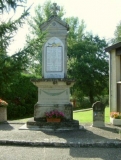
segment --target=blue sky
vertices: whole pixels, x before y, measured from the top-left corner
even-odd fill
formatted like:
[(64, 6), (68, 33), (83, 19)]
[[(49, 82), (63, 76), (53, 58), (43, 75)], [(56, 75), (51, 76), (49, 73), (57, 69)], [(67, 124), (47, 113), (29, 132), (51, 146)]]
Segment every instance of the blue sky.
[[(85, 22), (86, 26), (86, 31), (91, 32), (95, 35), (98, 35), (99, 37), (108, 39), (113, 38), (116, 27), (120, 21), (121, 19), (121, 0), (51, 0), (51, 2), (55, 2), (56, 3), (60, 6), (63, 6), (66, 12), (66, 17), (72, 17), (70, 16), (78, 17), (81, 22), (82, 18)], [(26, 26), (25, 25), (23, 30), (22, 28), (18, 33), (15, 39), (15, 41), (11, 47), (10, 52), (16, 49), (16, 48), (20, 48), (23, 46), (25, 38), (26, 33), (28, 33), (28, 30)], [(28, 6), (29, 6), (33, 3), (34, 3), (29, 14), (34, 15), (34, 9), (38, 4), (43, 5), (46, 0), (28, 0), (27, 5)], [(20, 15), (20, 10), (18, 10), (15, 16)], [(20, 43), (20, 38), (22, 43)]]

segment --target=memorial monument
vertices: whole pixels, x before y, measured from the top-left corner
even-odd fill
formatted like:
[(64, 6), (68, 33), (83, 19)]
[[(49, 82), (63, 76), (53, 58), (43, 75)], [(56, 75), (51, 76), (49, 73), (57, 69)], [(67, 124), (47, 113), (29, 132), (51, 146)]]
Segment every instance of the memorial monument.
[[(43, 32), (47, 32), (46, 41), (42, 49), (42, 78), (40, 79), (33, 79), (31, 80), (34, 85), (38, 87), (38, 102), (35, 104), (34, 109), (34, 120), (28, 121), (27, 123), (27, 127), (38, 126), (42, 129), (45, 128), (52, 128), (64, 129), (62, 128), (71, 129), (78, 129), (79, 127), (79, 122), (74, 120), (73, 119), (73, 114), (72, 105), (70, 102), (70, 87), (72, 87), (74, 83), (74, 80), (68, 79), (67, 76), (67, 33), (69, 29), (69, 27), (67, 23), (63, 21), (58, 17), (57, 12), (59, 8), (56, 3), (53, 3), (53, 9), (52, 7), (53, 12), (51, 17), (50, 17), (48, 21), (47, 21), (39, 27)], [(57, 124), (49, 123), (49, 125), (46, 121), (45, 113), (53, 110), (57, 110), (63, 112), (65, 116), (64, 120)]]

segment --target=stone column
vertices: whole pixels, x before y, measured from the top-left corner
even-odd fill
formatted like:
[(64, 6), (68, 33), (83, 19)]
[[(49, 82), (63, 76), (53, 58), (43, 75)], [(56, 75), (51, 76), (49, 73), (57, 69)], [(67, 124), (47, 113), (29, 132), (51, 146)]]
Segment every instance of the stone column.
[(120, 56), (116, 56), (116, 51), (114, 50), (112, 50), (110, 56), (110, 64), (109, 66), (110, 70), (109, 85), (109, 94), (110, 92), (109, 97), (110, 111), (112, 112), (117, 110), (117, 82), (120, 81), (120, 70), (121, 72), (120, 65)]

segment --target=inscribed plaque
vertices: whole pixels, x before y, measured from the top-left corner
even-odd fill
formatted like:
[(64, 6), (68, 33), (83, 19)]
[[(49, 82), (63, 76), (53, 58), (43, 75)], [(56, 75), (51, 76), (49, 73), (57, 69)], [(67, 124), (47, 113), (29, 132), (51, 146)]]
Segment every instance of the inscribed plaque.
[(63, 63), (62, 59), (63, 61), (62, 47), (58, 46), (60, 47), (46, 47), (46, 72), (61, 72), (63, 67), (62, 64), (63, 64), (62, 61)]
[(49, 39), (46, 43), (44, 47), (44, 78), (64, 78), (64, 64), (65, 60), (63, 59), (65, 59), (64, 50), (64, 45), (62, 41), (58, 38), (57, 37), (53, 37)]

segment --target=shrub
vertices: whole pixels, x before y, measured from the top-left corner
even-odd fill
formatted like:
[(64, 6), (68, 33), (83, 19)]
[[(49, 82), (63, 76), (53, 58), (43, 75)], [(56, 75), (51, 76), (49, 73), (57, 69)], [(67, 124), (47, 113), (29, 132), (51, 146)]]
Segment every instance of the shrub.
[[(84, 97), (82, 98), (83, 97), (76, 99), (76, 107), (73, 108), (73, 110), (85, 109), (93, 107), (92, 106), (92, 104), (90, 102), (88, 97)], [(100, 101), (106, 106), (110, 105), (109, 104), (109, 96), (107, 95), (103, 96), (97, 97), (94, 98), (94, 102), (99, 101)]]
[(33, 116), (34, 112), (34, 106), (37, 101), (38, 91), (37, 92), (37, 87), (33, 85), (30, 81), (30, 79), (33, 77), (26, 75), (21, 75), (17, 80), (12, 83), (6, 95), (7, 95), (8, 109), (8, 119), (13, 119), (22, 118), (30, 116)]

